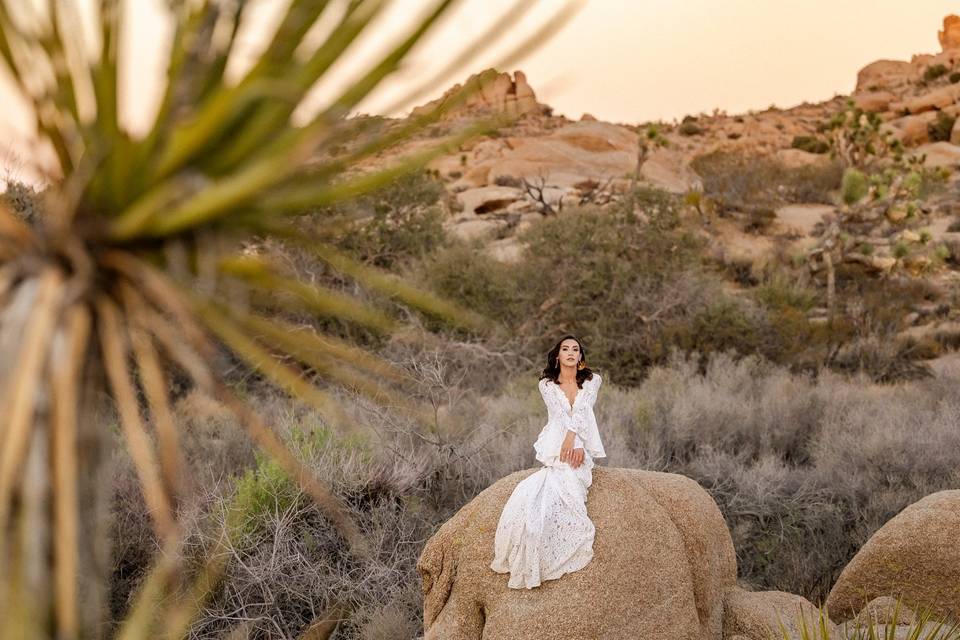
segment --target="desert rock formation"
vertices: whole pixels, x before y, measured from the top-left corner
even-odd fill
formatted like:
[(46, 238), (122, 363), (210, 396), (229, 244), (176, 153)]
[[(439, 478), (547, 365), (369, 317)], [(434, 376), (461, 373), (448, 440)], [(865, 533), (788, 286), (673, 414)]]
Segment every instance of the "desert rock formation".
[(504, 640), (542, 638), (557, 640), (601, 637), (634, 640), (665, 637), (694, 640), (722, 640), (723, 598), (737, 578), (733, 544), (723, 518), (709, 494), (691, 479), (672, 474), (597, 467), (588, 502), (589, 513), (596, 526), (595, 557), (588, 567), (530, 591), (508, 589), (506, 576), (492, 571), (493, 538), (501, 509), (517, 483), (534, 470), (520, 471), (500, 480), (465, 506), (428, 541), (418, 564), (425, 592), (424, 623), (427, 640), (478, 640), (482, 637)]
[(960, 620), (960, 548), (955, 535), (960, 525), (960, 490), (935, 493), (911, 505), (878, 530), (867, 542), (845, 568), (828, 596), (826, 606), (833, 620), (847, 620), (859, 613), (870, 601), (882, 596), (898, 598), (909, 604), (930, 608), (934, 614)]
[(960, 17), (951, 14), (945, 17), (943, 21), (943, 30), (938, 32), (938, 36), (941, 46), (944, 51), (951, 49), (960, 48)]
[[(444, 113), (444, 117), (449, 118), (461, 115), (465, 112), (480, 111), (500, 113), (513, 117), (529, 114), (543, 114), (546, 108), (537, 102), (536, 97), (523, 72), (517, 70), (512, 77), (507, 73), (501, 73), (494, 69), (488, 69), (480, 73), (470, 77), (464, 85), (455, 85), (440, 98), (412, 110), (411, 115), (415, 117), (428, 114), (435, 109), (450, 106), (449, 110)], [(465, 86), (472, 88), (470, 94), (464, 99), (462, 104), (454, 105), (452, 103)]]

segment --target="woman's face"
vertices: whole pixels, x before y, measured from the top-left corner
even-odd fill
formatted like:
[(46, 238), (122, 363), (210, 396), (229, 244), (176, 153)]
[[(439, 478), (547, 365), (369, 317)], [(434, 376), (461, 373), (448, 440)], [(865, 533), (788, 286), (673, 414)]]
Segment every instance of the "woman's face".
[(561, 343), (558, 357), (560, 361), (561, 365), (572, 366), (576, 366), (580, 359), (581, 358), (580, 347), (576, 340), (567, 338)]

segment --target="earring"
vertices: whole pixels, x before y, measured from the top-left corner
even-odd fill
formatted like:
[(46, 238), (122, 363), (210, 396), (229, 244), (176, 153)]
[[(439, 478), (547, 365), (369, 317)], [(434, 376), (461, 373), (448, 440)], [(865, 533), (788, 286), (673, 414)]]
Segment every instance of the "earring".
[(578, 370), (583, 370), (586, 366), (586, 364), (584, 360), (581, 360), (578, 364), (577, 366)]

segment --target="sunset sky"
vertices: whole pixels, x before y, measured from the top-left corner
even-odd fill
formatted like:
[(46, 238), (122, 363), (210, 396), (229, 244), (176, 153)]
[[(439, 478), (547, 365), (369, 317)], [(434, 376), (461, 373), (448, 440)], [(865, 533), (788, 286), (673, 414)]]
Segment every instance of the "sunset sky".
[[(943, 0), (805, 0), (801, 2), (774, 2), (764, 0), (587, 0), (575, 18), (558, 34), (520, 64), (511, 65), (525, 71), (540, 100), (573, 119), (587, 111), (601, 119), (633, 123), (656, 119), (671, 119), (716, 108), (735, 112), (821, 100), (853, 90), (857, 69), (878, 58), (909, 59), (912, 54), (938, 52), (937, 31), (945, 14), (960, 11), (960, 2)], [(135, 63), (124, 74), (125, 120), (133, 129), (141, 129), (150, 121), (163, 74), (159, 47), (170, 28), (160, 9), (163, 0), (132, 0), (131, 28), (124, 44)], [(379, 112), (402, 92), (450, 59), (457, 49), (512, 4), (512, 0), (465, 0), (420, 51), (411, 65), (361, 108), (367, 112)], [(352, 64), (342, 64), (333, 79), (351, 77), (351, 70), (386, 46), (427, 4), (422, 0), (400, 0), (380, 19), (375, 38), (361, 43)], [(439, 89), (493, 63), (565, 3), (561, 0), (541, 0), (532, 12), (492, 50)], [(244, 38), (249, 53), (255, 52), (269, 34), (273, 19), (288, 0), (254, 0), (257, 7)], [(0, 141), (16, 150), (26, 123), (0, 81), (5, 116), (0, 123)], [(337, 82), (317, 91), (303, 113), (335, 93)], [(237, 60), (233, 71), (242, 71), (243, 60)]]

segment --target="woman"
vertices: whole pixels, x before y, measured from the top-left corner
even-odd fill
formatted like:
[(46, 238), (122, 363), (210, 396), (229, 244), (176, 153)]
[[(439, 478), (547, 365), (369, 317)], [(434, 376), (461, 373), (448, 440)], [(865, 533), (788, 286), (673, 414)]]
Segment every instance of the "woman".
[(495, 537), (495, 558), (490, 567), (498, 573), (511, 573), (508, 585), (512, 588), (534, 588), (546, 580), (554, 579), (587, 566), (593, 555), (594, 525), (589, 519), (586, 508), (587, 491), (592, 481), (593, 459), (605, 456), (592, 410), (602, 378), (586, 366), (585, 349), (576, 337), (567, 334), (550, 351), (538, 385), (548, 411), (548, 420), (534, 445), (537, 460), (545, 466), (519, 483), (502, 511)]

